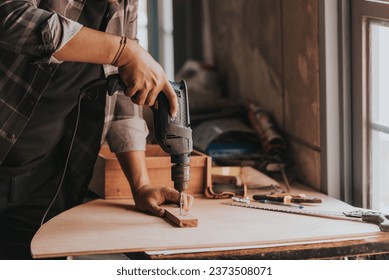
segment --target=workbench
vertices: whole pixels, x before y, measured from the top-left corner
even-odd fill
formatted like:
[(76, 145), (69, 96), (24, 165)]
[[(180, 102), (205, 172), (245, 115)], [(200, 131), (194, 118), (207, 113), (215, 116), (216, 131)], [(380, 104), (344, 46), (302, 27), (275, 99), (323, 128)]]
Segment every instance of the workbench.
[[(125, 253), (133, 258), (142, 259), (310, 259), (328, 259), (355, 256), (381, 254), (389, 252), (389, 233), (380, 232), (377, 225), (368, 223), (268, 211), (230, 206), (221, 203), (231, 201), (231, 199), (208, 199), (198, 195), (190, 212), (194, 216), (198, 218), (198, 228), (178, 228), (165, 219), (136, 211), (132, 199), (97, 199), (71, 209), (55, 217), (42, 226), (33, 239), (31, 249), (34, 258), (50, 258), (68, 256), (102, 254)], [(336, 211), (346, 211), (355, 210), (352, 206), (323, 194), (298, 186), (293, 191), (321, 198), (324, 203), (304, 208)]]

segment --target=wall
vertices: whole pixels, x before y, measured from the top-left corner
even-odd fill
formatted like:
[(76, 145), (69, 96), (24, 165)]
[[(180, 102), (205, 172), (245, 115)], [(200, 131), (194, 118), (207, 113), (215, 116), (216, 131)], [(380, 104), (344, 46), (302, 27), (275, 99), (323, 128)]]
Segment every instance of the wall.
[(295, 161), (296, 170), (299, 181), (320, 191), (320, 130), (319, 75), (318, 12), (318, 0), (203, 0), (207, 24), (204, 30), (208, 30), (208, 41), (205, 39), (205, 46), (210, 47), (213, 51), (209, 62), (215, 64), (221, 73), (229, 95), (244, 102), (249, 99), (258, 103), (273, 116), (277, 124), (287, 136), (290, 151)]

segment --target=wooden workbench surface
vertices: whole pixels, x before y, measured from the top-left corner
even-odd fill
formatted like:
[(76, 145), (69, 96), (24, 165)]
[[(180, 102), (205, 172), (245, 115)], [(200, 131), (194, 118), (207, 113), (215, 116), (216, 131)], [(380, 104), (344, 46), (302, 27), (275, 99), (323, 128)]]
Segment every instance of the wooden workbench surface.
[[(366, 223), (306, 216), (235, 207), (220, 204), (229, 200), (212, 200), (197, 196), (191, 214), (198, 218), (198, 227), (192, 228), (178, 228), (171, 224), (167, 220), (135, 211), (132, 200), (95, 200), (69, 210), (50, 220), (38, 231), (31, 244), (33, 258), (48, 258), (52, 257), (125, 252), (149, 252), (153, 255), (185, 254), (187, 251), (192, 257), (194, 252), (234, 251), (255, 249), (260, 250), (289, 250), (294, 246), (327, 246), (324, 244), (344, 244), (348, 242), (367, 243), (389, 240), (389, 234), (380, 232), (377, 225)], [(350, 211), (354, 208), (335, 199), (313, 192), (314, 196), (322, 198), (324, 202), (319, 206), (306, 206), (310, 209), (317, 209), (335, 211)], [(217, 259), (217, 254), (210, 254)]]

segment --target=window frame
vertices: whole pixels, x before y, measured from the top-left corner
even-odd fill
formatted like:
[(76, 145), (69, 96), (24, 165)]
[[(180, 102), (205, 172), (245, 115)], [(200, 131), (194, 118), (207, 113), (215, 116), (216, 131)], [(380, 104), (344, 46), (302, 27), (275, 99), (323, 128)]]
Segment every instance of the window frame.
[(155, 60), (159, 62), (170, 80), (174, 80), (175, 73), (174, 64), (174, 55), (173, 32), (173, 0), (147, 0), (148, 28), (148, 50)]
[(351, 121), (351, 106), (350, 55), (350, 4), (349, 0), (319, 0), (319, 19), (320, 73), (321, 135), (321, 188), (324, 193), (352, 204), (352, 153), (351, 144), (352, 140)]
[(352, 91), (353, 97), (352, 101), (353, 133), (353, 198), (354, 204), (362, 207), (371, 208), (372, 204), (372, 187), (370, 183), (370, 151), (369, 146), (370, 140), (370, 121), (368, 92), (370, 88), (370, 75), (367, 71), (371, 62), (369, 54), (370, 50), (367, 43), (370, 37), (368, 25), (368, 20), (385, 20), (389, 21), (389, 1), (357, 0), (353, 0), (351, 5), (352, 43), (352, 63), (353, 67), (352, 80)]

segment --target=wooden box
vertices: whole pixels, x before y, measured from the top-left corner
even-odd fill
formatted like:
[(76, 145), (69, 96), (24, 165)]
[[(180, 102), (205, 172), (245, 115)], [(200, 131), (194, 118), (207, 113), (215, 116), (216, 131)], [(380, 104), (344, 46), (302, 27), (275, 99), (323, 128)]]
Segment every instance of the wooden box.
[[(95, 193), (103, 198), (111, 199), (118, 198), (132, 198), (132, 195), (129, 183), (125, 176), (115, 155), (109, 151), (109, 147), (103, 146), (100, 151), (89, 188)], [(173, 187), (173, 183), (171, 180), (171, 157), (166, 153), (157, 145), (147, 145), (146, 150), (146, 163), (148, 170), (150, 180), (152, 185), (160, 187), (165, 186)], [(197, 151), (193, 151), (190, 159), (190, 180), (188, 188), (186, 192), (192, 194), (204, 194), (205, 187), (211, 184), (211, 157)]]

